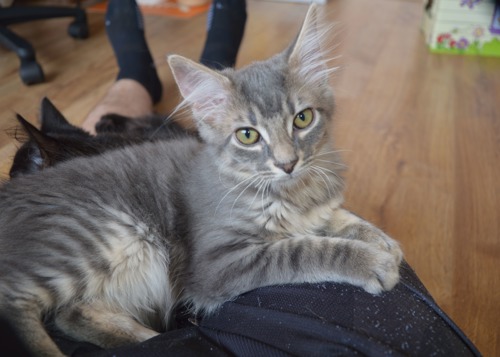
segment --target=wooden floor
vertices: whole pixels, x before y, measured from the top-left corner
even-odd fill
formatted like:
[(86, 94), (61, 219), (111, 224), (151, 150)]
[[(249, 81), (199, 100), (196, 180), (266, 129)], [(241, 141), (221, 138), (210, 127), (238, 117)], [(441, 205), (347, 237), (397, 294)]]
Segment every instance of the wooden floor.
[[(348, 164), (346, 201), (349, 208), (384, 229), (402, 243), (408, 260), (439, 304), (475, 343), (485, 356), (500, 356), (500, 59), (436, 55), (428, 54), (419, 26), (422, 12), (421, 0), (330, 0), (326, 8), (327, 18), (338, 23), (333, 37), (338, 48), (331, 56), (342, 54), (343, 58), (333, 61), (342, 66), (331, 81), (337, 89), (338, 107), (335, 130), (337, 146), (345, 150), (345, 159)], [(114, 57), (106, 39), (102, 14), (89, 14), (91, 37), (84, 41), (76, 41), (65, 35), (68, 20), (53, 20), (14, 26), (16, 31), (32, 40), (48, 79), (46, 83), (30, 87), (23, 86), (17, 75), (18, 61), (14, 54), (0, 48), (0, 165), (2, 177), (6, 176), (15, 145), (2, 131), (14, 126), (14, 113), (18, 112), (35, 123), (40, 99), (47, 95), (72, 122), (80, 123), (109, 87), (117, 73)], [(249, 0), (247, 30), (237, 66), (269, 56), (282, 49), (294, 36), (306, 11), (306, 5)], [(179, 53), (197, 60), (204, 40), (206, 20), (203, 15), (188, 21), (154, 17), (146, 17), (147, 36), (165, 87), (164, 100), (158, 111), (168, 111), (179, 99), (165, 59), (167, 53)]]

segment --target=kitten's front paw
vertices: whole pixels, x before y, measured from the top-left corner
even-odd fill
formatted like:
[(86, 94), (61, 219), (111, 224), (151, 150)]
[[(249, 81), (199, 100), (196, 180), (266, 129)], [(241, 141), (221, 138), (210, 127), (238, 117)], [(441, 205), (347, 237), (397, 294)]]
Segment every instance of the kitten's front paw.
[(368, 292), (374, 294), (380, 294), (381, 292), (391, 290), (399, 281), (399, 267), (402, 257), (402, 252), (400, 256), (396, 250), (396, 254), (379, 249), (371, 248), (367, 258), (365, 267), (367, 268), (365, 272), (364, 282), (361, 286)]
[(398, 242), (382, 232), (380, 232), (377, 234), (366, 235), (370, 238), (365, 240), (366, 242), (371, 244), (375, 243), (377, 247), (387, 252), (393, 256), (399, 266), (403, 259), (403, 252)]
[(385, 241), (386, 242), (387, 250), (394, 258), (397, 262), (398, 266), (402, 262), (403, 258), (403, 252), (398, 242), (390, 237), (386, 236), (387, 237)]

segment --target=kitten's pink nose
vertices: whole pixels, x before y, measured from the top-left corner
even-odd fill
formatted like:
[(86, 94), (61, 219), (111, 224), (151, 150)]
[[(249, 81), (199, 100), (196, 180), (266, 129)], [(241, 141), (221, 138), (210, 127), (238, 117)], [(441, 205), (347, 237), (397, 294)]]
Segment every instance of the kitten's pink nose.
[(298, 161), (298, 159), (295, 159), (287, 163), (281, 164), (283, 163), (277, 163), (274, 165), (281, 169), (286, 173), (289, 174), (293, 172), (294, 168)]

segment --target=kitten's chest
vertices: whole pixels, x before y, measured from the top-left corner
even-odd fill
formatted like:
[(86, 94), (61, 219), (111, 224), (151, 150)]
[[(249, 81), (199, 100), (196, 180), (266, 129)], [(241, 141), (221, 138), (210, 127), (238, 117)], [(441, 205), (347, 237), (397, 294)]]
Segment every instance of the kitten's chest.
[(256, 215), (256, 221), (260, 228), (272, 234), (286, 235), (293, 234), (313, 234), (324, 227), (328, 225), (332, 218), (332, 211), (340, 206), (340, 199), (333, 199), (321, 204), (313, 205), (305, 207), (289, 202), (271, 197), (261, 204), (260, 210), (256, 207), (252, 207)]

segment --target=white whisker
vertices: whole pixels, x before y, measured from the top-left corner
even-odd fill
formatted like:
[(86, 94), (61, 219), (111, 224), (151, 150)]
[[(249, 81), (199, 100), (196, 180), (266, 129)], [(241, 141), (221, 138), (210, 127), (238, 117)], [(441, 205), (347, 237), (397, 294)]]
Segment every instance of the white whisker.
[(256, 186), (257, 186), (257, 190), (252, 200), (249, 205), (250, 209), (251, 209), (252, 206), (261, 189), (265, 185), (266, 181), (264, 178), (261, 178), (259, 182), (258, 182)]
[(316, 159), (313, 161), (327, 162), (333, 164), (337, 166), (343, 167), (347, 167), (348, 166), (344, 164), (339, 162), (328, 160)]
[[(261, 177), (257, 177), (249, 183), (245, 187), (235, 199), (231, 208), (231, 210), (229, 216), (231, 219), (232, 217), (232, 213), (236, 204), (238, 200), (243, 194), (250, 186), (254, 185), (255, 182), (262, 179)], [(253, 176), (256, 176), (260, 174), (257, 174)]]
[(269, 179), (266, 183), (266, 185), (263, 191), (262, 190), (261, 199), (262, 210), (263, 216), (265, 213), (264, 200), (264, 196), (268, 196), (270, 194), (265, 192), (267, 191), (268, 193), (271, 186), (272, 181), (270, 180)]
[[(323, 177), (323, 175), (328, 178), (328, 176), (316, 167), (315, 166), (311, 166), (311, 170), (318, 175), (318, 176), (323, 182), (328, 191), (329, 197), (332, 197), (329, 185), (328, 184)], [(331, 180), (330, 183), (331, 185)]]
[(321, 156), (330, 154), (334, 154), (344, 152), (350, 152), (353, 150), (343, 149), (337, 149), (335, 150), (328, 151), (322, 152), (320, 152), (314, 155), (315, 156)]
[(335, 178), (340, 180), (342, 178), (339, 175), (339, 174), (332, 170), (327, 169), (327, 168), (316, 166), (318, 168), (322, 170), (322, 171), (326, 171), (331, 173)]
[[(215, 210), (214, 215), (216, 214), (220, 205), (225, 198), (233, 191), (239, 187), (239, 186), (252, 179), (259, 175), (258, 173), (257, 173), (245, 179), (237, 184), (232, 188), (222, 197), (217, 206)], [(220, 171), (219, 174), (220, 176)]]

